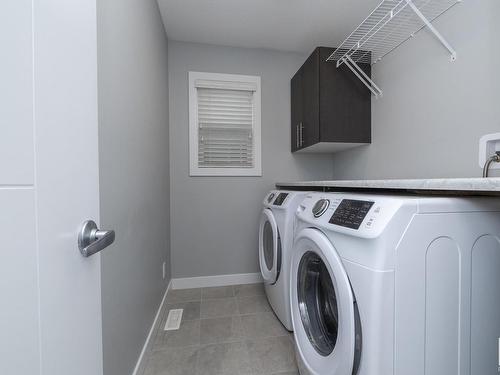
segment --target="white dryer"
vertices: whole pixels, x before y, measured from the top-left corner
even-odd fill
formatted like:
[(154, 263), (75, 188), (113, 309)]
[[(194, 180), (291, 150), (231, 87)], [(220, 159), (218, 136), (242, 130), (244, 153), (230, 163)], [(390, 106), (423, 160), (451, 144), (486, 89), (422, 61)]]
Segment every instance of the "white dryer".
[(263, 203), (263, 209), (260, 220), (259, 231), (259, 261), (266, 292), (269, 302), (275, 313), (282, 323), (288, 330), (292, 330), (289, 285), (290, 281), (289, 274), (290, 270), (291, 248), (293, 241), (295, 213), (299, 204), (305, 198), (305, 192), (275, 190), (267, 194)]
[(492, 198), (409, 197), (336, 193), (309, 193), (298, 209), (295, 241), (293, 247), (290, 290), (292, 307), (292, 318), (300, 373), (319, 375), (483, 375), (497, 373), (500, 327), (500, 200)]

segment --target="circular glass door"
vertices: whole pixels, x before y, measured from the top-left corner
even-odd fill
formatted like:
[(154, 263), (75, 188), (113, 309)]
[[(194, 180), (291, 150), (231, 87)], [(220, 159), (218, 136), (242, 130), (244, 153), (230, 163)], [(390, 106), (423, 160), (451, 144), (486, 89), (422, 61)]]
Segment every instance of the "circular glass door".
[(274, 264), (274, 249), (275, 243), (274, 245), (275, 238), (273, 230), (270, 222), (266, 220), (264, 225), (263, 234), (263, 253), (266, 267), (270, 272), (273, 268)]
[(333, 284), (327, 268), (324, 262), (316, 253), (309, 251), (301, 259), (298, 270), (298, 282), (297, 289), (299, 309), (302, 323), (309, 339), (314, 348), (323, 356), (331, 354), (336, 344), (338, 332), (338, 316), (337, 299)]
[(340, 257), (331, 242), (321, 231), (311, 228), (306, 228), (299, 232), (295, 239), (292, 251), (291, 288), (292, 319), (297, 352), (301, 364), (312, 374), (356, 374), (358, 368), (361, 349), (361, 327), (359, 323), (359, 315), (350, 282)]
[(276, 282), (279, 272), (280, 267), (279, 263), (280, 263), (281, 242), (278, 231), (277, 225), (271, 210), (265, 209), (262, 214), (259, 230), (259, 261), (262, 275), (265, 282), (269, 284), (272, 284)]

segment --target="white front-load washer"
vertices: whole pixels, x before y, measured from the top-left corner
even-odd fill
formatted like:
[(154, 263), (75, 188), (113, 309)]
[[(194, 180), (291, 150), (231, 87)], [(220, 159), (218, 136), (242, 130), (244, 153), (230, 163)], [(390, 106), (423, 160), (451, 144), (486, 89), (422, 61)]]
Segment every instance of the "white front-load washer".
[(301, 374), (328, 375), (492, 375), (497, 374), (500, 326), (500, 200), (494, 198), (416, 197), (353, 194), (345, 193), (309, 193), (297, 210), (296, 231), (292, 254), (290, 291), (292, 308), (292, 316), (297, 358)]
[(259, 231), (259, 260), (261, 272), (264, 282), (265, 291), (270, 304), (276, 315), (288, 330), (292, 330), (289, 285), (290, 281), (289, 274), (290, 270), (291, 248), (293, 241), (295, 213), (299, 204), (305, 198), (306, 192), (274, 190), (267, 194), (263, 202), (263, 209), (260, 220)]

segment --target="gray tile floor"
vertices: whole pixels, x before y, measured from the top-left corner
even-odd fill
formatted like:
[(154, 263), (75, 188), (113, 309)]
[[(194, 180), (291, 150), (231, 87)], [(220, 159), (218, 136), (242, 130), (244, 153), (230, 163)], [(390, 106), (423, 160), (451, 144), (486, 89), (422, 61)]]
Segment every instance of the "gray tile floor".
[[(139, 374), (144, 375), (267, 375), (273, 374), (290, 375), (298, 375), (294, 354), (293, 337), (281, 324), (272, 311), (267, 301), (262, 284), (221, 287), (173, 290), (168, 293), (165, 303), (142, 364)], [(178, 331), (163, 331), (169, 309), (184, 308), (182, 323)]]

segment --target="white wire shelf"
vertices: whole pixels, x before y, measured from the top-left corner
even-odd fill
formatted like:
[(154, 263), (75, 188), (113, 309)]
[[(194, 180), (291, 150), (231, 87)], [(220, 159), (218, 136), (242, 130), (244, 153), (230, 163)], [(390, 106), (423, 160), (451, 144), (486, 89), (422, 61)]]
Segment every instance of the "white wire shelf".
[(377, 97), (383, 93), (361, 69), (357, 64), (374, 64), (378, 62), (425, 27), (429, 29), (450, 53), (452, 62), (456, 59), (456, 52), (432, 24), (433, 21), (462, 0), (383, 0), (378, 6), (346, 39), (327, 59), (327, 61), (336, 61), (338, 67), (345, 63)]

